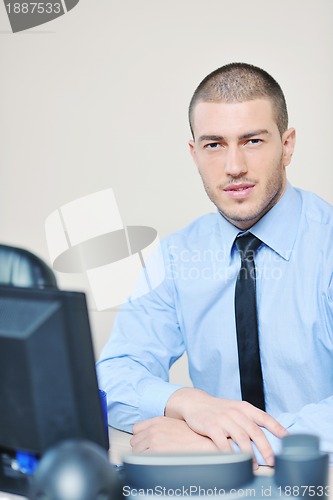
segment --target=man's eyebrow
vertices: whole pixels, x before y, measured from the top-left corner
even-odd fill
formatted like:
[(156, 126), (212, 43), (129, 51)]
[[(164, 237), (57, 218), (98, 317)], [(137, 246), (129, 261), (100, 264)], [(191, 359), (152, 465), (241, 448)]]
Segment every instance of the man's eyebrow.
[(223, 136), (211, 135), (203, 135), (198, 138), (199, 143), (200, 142), (205, 141), (220, 141), (224, 140), (224, 138)]
[[(265, 134), (269, 134), (269, 131), (266, 129), (259, 129), (247, 133), (242, 135), (238, 137), (238, 140), (242, 140), (251, 138), (252, 137)], [(217, 141), (215, 142), (223, 141), (225, 138), (223, 136), (215, 135), (203, 135), (198, 138), (198, 142), (209, 141)]]
[(260, 129), (258, 130), (252, 131), (243, 135), (238, 138), (240, 140), (248, 139), (252, 137), (265, 134), (269, 134), (269, 131), (266, 129)]

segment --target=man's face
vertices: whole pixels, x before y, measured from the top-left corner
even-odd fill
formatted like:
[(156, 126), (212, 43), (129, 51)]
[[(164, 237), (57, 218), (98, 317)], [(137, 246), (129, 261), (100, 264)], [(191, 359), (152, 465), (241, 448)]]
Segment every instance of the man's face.
[(274, 117), (272, 103), (267, 99), (262, 98), (238, 103), (212, 103), (200, 102), (194, 107), (193, 122), (194, 141), (190, 141), (190, 150), (203, 181), (204, 186), (209, 197), (228, 221), (243, 230), (247, 229), (257, 222), (279, 199), (285, 190), (286, 182), (285, 167), (290, 163), (295, 141), (295, 129), (288, 129), (281, 137)]

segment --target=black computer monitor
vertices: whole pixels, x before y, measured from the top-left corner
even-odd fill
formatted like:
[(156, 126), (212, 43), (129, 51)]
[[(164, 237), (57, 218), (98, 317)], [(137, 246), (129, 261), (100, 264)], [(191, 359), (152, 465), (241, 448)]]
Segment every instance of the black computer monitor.
[[(0, 286), (0, 453), (7, 455), (20, 450), (40, 457), (46, 449), (65, 439), (74, 438), (88, 439), (108, 449), (108, 441), (96, 377), (95, 362), (87, 306), (84, 293), (55, 290), (9, 287)], [(4, 470), (0, 470), (0, 489), (22, 493), (22, 487), (7, 477)]]

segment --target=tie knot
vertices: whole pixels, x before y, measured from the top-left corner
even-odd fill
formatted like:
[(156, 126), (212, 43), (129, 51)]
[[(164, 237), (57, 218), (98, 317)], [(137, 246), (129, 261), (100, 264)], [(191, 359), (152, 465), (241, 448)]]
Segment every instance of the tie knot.
[(244, 259), (254, 260), (253, 259), (256, 251), (262, 242), (262, 241), (255, 236), (251, 233), (248, 233), (243, 236), (237, 236), (235, 242), (236, 245), (241, 254), (242, 261)]

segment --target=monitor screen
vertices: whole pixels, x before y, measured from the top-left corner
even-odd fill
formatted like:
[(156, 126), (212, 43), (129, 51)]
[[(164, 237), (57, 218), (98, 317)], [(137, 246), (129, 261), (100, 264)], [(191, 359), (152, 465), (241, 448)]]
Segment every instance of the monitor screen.
[(96, 377), (95, 364), (85, 293), (54, 290), (8, 287), (1, 286), (0, 292), (0, 449), (13, 450), (21, 450), (40, 455), (49, 447), (67, 438), (81, 438), (90, 440), (108, 449), (108, 442)]

